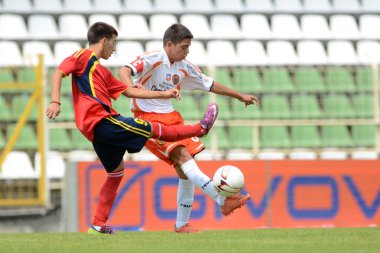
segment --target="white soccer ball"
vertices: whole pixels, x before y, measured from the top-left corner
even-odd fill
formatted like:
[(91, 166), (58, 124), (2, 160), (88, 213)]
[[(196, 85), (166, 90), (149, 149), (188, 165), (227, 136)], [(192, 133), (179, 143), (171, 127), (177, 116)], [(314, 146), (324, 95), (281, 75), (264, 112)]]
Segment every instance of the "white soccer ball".
[(224, 195), (222, 196), (230, 197), (240, 192), (242, 189), (244, 185), (244, 176), (240, 169), (234, 166), (230, 165), (225, 165), (221, 167), (215, 172), (215, 173), (213, 177), (213, 183), (219, 194)]

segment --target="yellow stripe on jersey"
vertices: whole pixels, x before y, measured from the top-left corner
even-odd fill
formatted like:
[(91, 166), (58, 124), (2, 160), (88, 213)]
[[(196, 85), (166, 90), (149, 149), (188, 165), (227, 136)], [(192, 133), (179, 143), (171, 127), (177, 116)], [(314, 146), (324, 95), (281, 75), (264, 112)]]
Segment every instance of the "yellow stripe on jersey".
[(89, 81), (92, 95), (95, 97), (96, 97), (93, 81), (93, 72), (95, 71), (96, 67), (99, 63), (99, 61), (95, 61), (89, 72)]
[(107, 117), (106, 119), (117, 125), (118, 125), (127, 130), (137, 134), (140, 135), (141, 135), (147, 138), (150, 138), (151, 134), (151, 132), (141, 129), (133, 127), (134, 126), (129, 125), (122, 121), (116, 119), (110, 116), (111, 117)]
[(72, 57), (77, 58), (85, 51), (85, 50), (86, 49), (82, 49), (78, 51), (74, 54), (74, 56)]

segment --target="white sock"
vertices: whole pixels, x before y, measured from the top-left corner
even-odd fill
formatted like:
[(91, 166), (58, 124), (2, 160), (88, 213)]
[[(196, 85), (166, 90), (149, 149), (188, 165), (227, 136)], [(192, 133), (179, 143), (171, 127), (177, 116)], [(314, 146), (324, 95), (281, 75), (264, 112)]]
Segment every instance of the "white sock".
[(101, 230), (101, 226), (97, 226), (94, 225), (92, 226), (95, 230), (100, 231)]
[(194, 184), (189, 180), (187, 180), (179, 179), (178, 189), (177, 196), (177, 209), (176, 228), (179, 228), (183, 226), (187, 223), (189, 222), (191, 212), (194, 199)]
[(217, 205), (223, 206), (224, 204), (225, 197), (218, 194), (214, 187), (211, 179), (200, 170), (196, 163), (194, 159), (192, 159), (182, 164), (181, 168), (190, 181), (201, 190), (206, 194), (212, 198), (219, 204)]

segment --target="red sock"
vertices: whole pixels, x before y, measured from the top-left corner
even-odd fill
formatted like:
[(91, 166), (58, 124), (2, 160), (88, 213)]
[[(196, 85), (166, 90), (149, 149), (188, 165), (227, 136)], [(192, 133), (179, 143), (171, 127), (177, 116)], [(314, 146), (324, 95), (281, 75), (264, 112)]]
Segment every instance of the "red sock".
[(195, 125), (180, 125), (166, 126), (162, 124), (155, 122), (150, 122), (153, 130), (153, 133), (152, 138), (157, 139), (159, 139), (163, 141), (167, 141), (171, 142), (202, 135), (205, 133), (205, 130), (199, 123)]
[(107, 178), (101, 189), (99, 193), (99, 200), (96, 211), (93, 221), (93, 225), (98, 226), (103, 226), (107, 221), (113, 204), (117, 194), (117, 189), (124, 175), (124, 170), (120, 171), (114, 172), (107, 174)]

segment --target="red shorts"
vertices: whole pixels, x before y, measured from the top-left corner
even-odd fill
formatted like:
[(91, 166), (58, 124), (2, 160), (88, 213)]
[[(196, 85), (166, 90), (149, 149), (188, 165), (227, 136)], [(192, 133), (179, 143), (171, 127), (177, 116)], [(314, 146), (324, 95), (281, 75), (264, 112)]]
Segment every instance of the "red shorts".
[[(178, 146), (185, 146), (190, 155), (194, 156), (203, 150), (205, 147), (198, 137), (191, 137), (193, 138), (184, 139), (180, 141), (174, 142), (166, 142), (159, 140), (150, 138), (146, 143), (145, 147), (149, 150), (155, 155), (162, 160), (171, 165), (174, 163), (170, 158), (170, 154), (173, 149)], [(169, 113), (158, 113), (140, 112), (136, 112), (135, 115), (136, 118), (141, 118), (149, 122), (158, 122), (164, 125), (170, 126), (171, 125), (184, 125), (183, 119), (179, 112), (175, 111)]]

